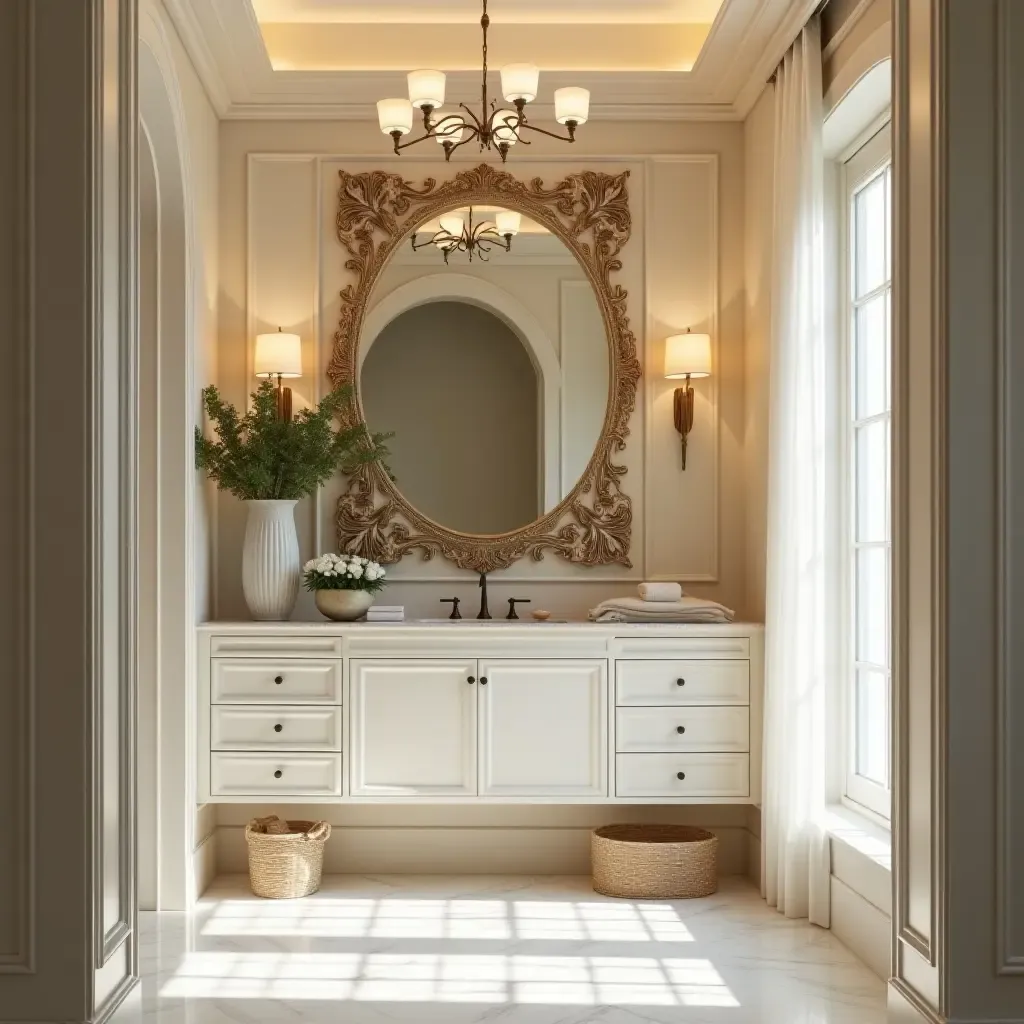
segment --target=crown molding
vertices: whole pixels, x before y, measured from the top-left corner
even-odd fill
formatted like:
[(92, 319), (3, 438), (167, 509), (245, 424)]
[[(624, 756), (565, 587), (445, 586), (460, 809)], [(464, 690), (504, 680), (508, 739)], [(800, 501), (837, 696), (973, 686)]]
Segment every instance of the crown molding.
[[(220, 72), (218, 63), (207, 41), (190, 0), (161, 0), (176, 33), (185, 49), (216, 113), (223, 119), (233, 103), (227, 84)], [(160, 0), (153, 0), (148, 6), (156, 7)]]
[[(546, 89), (577, 83), (591, 89), (593, 120), (742, 121), (759, 96), (766, 79), (816, 7), (816, 0), (725, 0), (693, 69), (688, 72), (636, 71), (544, 72)], [(405, 91), (404, 74), (391, 71), (276, 71), (270, 62), (250, 0), (161, 0), (219, 116), (225, 119), (376, 120), (376, 100), (386, 94)], [(449, 104), (478, 100), (478, 72), (460, 71), (448, 75)], [(538, 119), (551, 116), (551, 103), (538, 103), (530, 111)]]

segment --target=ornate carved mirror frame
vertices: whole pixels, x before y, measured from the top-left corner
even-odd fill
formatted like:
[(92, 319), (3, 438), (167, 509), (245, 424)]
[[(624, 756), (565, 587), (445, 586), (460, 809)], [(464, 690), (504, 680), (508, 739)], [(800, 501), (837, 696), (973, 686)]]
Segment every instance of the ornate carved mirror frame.
[(626, 173), (616, 174), (588, 171), (569, 175), (549, 190), (538, 177), (527, 183), (486, 164), (440, 183), (429, 177), (418, 187), (396, 174), (377, 170), (353, 175), (341, 170), (337, 219), (338, 238), (348, 254), (345, 266), (356, 278), (340, 292), (341, 312), (328, 371), (332, 385), (353, 385), (353, 399), (341, 414), (348, 427), (365, 421), (358, 393), (358, 343), (370, 295), (389, 258), (415, 227), (451, 209), (472, 204), (494, 204), (523, 213), (558, 236), (582, 265), (595, 291), (605, 325), (610, 355), (609, 392), (603, 427), (588, 466), (570, 493), (553, 510), (514, 532), (492, 535), (469, 534), (450, 530), (428, 518), (410, 504), (379, 465), (365, 466), (349, 478), (335, 512), (338, 548), (391, 564), (417, 549), (426, 560), (439, 553), (463, 569), (484, 572), (505, 568), (527, 554), (539, 562), (550, 549), (573, 563), (590, 566), (616, 563), (630, 567), (632, 503), (621, 487), (626, 468), (612, 461), (625, 447), (641, 370), (626, 310), (627, 291), (611, 279), (622, 267), (619, 255), (631, 232)]

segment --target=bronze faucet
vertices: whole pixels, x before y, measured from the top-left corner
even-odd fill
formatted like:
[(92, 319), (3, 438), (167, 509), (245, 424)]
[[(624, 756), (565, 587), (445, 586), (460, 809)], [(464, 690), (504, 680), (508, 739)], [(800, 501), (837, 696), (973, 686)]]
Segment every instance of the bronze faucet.
[(487, 591), (487, 576), (485, 572), (480, 572), (478, 587), (481, 589), (481, 598), (480, 609), (476, 618), (479, 619), (487, 620), (492, 618), (488, 608)]

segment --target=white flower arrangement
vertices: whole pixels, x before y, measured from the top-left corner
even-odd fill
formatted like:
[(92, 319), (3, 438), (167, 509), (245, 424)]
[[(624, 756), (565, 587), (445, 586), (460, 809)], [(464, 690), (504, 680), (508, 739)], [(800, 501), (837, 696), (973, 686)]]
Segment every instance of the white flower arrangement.
[(375, 593), (381, 590), (384, 586), (385, 569), (378, 563), (355, 554), (343, 554), (327, 553), (305, 562), (303, 569), (303, 583), (306, 589), (311, 591), (326, 590), (357, 590)]

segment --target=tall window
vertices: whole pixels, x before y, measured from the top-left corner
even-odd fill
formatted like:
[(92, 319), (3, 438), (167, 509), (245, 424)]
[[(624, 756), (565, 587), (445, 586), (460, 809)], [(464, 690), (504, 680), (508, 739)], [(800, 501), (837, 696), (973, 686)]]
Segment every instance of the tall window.
[(890, 814), (890, 700), (891, 678), (890, 625), (891, 536), (890, 455), (891, 389), (890, 385), (891, 289), (891, 160), (887, 128), (870, 140), (845, 164), (846, 236), (846, 365), (848, 369), (847, 406), (847, 592), (848, 596), (846, 798), (887, 818)]

